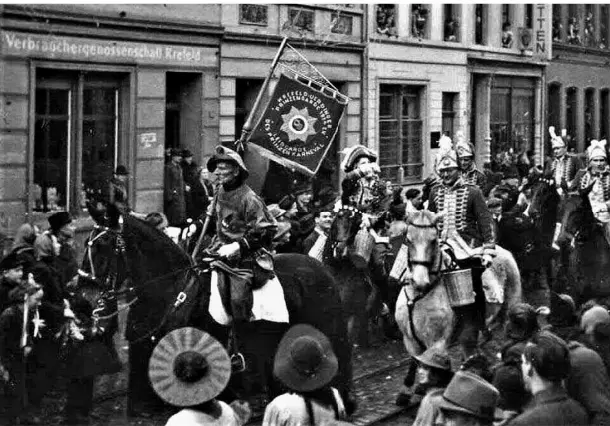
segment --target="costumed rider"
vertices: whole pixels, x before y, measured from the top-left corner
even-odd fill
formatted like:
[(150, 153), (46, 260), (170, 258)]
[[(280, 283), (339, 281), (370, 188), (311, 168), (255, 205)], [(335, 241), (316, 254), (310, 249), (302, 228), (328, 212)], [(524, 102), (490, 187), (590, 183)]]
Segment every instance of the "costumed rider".
[[(566, 137), (566, 131), (562, 129), (562, 136), (558, 136), (555, 132), (555, 127), (549, 126), (549, 132), (551, 139), (551, 144), (554, 158), (546, 163), (545, 168), (543, 173), (545, 178), (554, 180), (559, 195), (563, 197), (568, 191), (575, 189), (574, 183), (577, 173), (583, 166), (577, 157), (567, 153), (567, 147), (564, 141), (564, 137)], [(553, 246), (556, 250), (560, 249), (556, 242), (561, 232), (561, 218), (557, 217), (556, 226), (553, 241)]]
[[(422, 190), (422, 200), (425, 204), (429, 202), (430, 194), (433, 188), (441, 184), (441, 180), (438, 174), (437, 165), (438, 158), (439, 158), (437, 154), (434, 158), (434, 173), (428, 177), (424, 180), (424, 184)], [(443, 134), (438, 142), (439, 148), (439, 152), (442, 152), (453, 149), (453, 144), (452, 140), (448, 136)]]
[(277, 229), (277, 222), (269, 212), (261, 198), (245, 183), (249, 173), (242, 159), (237, 152), (219, 145), (207, 164), (208, 171), (215, 173), (221, 185), (216, 195), (217, 201), (213, 217), (216, 222), (216, 234), (208, 251), (219, 255), (224, 261), (212, 263), (215, 270), (212, 276), (212, 288), (210, 310), (212, 316), (219, 324), (228, 325), (232, 319), (236, 323), (263, 320), (279, 323), (288, 323), (288, 313), (284, 299), (282, 287), (274, 273), (272, 257), (269, 252)]
[(466, 140), (462, 132), (457, 132), (456, 137), (455, 149), (459, 158), (460, 168), (462, 174), (462, 178), (465, 184), (474, 185), (478, 187), (481, 191), (485, 191), (487, 184), (487, 178), (476, 166), (474, 159), (475, 150), (473, 144)]
[(608, 166), (607, 157), (606, 140), (592, 140), (587, 150), (588, 167), (580, 171), (575, 178), (575, 188), (589, 199), (593, 215), (602, 228), (607, 242), (610, 246), (610, 169)]
[[(481, 278), (484, 268), (490, 265), (495, 255), (495, 237), (493, 217), (487, 206), (481, 190), (475, 186), (466, 184), (461, 177), (457, 154), (453, 149), (439, 151), (437, 170), (442, 183), (433, 188), (430, 197), (428, 209), (433, 212), (443, 214), (439, 229), (443, 249), (449, 248), (453, 258), (461, 269), (472, 269), (472, 283), (476, 296), (475, 303), (454, 308), (458, 318), (457, 329), (459, 342), (463, 347), (465, 359), (476, 351), (479, 330), (484, 330), (485, 302), (502, 305), (503, 301), (503, 291), (499, 288), (483, 288)], [(482, 247), (480, 258), (472, 256), (472, 249)]]

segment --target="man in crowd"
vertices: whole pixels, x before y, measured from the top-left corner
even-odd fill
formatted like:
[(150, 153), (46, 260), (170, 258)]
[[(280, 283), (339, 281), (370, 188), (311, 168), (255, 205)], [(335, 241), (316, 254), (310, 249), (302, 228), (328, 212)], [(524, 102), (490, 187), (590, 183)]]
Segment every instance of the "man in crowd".
[(0, 280), (0, 311), (4, 311), (10, 304), (8, 295), (10, 291), (17, 287), (21, 282), (23, 278), (23, 270), (24, 260), (19, 258), (16, 252), (11, 252), (0, 261), (0, 271), (1, 275)]
[(303, 253), (308, 254), (321, 234), (322, 235), (327, 237), (330, 231), (334, 218), (334, 200), (332, 200), (326, 204), (315, 208), (314, 213), (315, 228), (305, 239), (303, 242)]
[(462, 178), (466, 184), (477, 186), (482, 191), (486, 190), (487, 184), (485, 174), (478, 170), (474, 161), (474, 155), (475, 153), (474, 146), (471, 142), (467, 141), (462, 132), (458, 132), (456, 135), (456, 140), (455, 149), (458, 155), (462, 174)]
[(171, 150), (171, 161), (165, 165), (164, 186), (164, 212), (166, 215), (170, 226), (182, 227), (186, 221), (185, 186), (182, 170), (180, 164), (182, 157), (181, 151), (173, 147)]

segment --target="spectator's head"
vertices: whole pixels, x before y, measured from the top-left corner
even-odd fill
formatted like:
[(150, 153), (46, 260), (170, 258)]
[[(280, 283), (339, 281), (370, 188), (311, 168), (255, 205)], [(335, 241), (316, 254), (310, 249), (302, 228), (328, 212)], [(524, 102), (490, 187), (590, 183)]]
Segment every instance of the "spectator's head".
[(23, 259), (20, 259), (17, 253), (13, 251), (6, 255), (0, 262), (0, 271), (2, 275), (3, 280), (7, 281), (14, 284), (20, 282), (23, 277), (23, 269), (24, 263)]
[(530, 305), (526, 303), (520, 303), (510, 307), (508, 314), (508, 319), (505, 330), (506, 337), (513, 340), (522, 341), (526, 340), (532, 337), (534, 333), (538, 330), (538, 326), (536, 310)]
[(451, 361), (447, 352), (434, 348), (430, 348), (422, 354), (414, 357), (418, 361), (417, 374), (417, 378), (416, 382), (421, 389), (428, 389), (431, 387), (446, 387), (449, 383), (453, 375), (451, 367)]
[(591, 343), (594, 339), (594, 334), (596, 327), (600, 324), (610, 322), (610, 315), (605, 307), (597, 305), (592, 307), (584, 312), (581, 319), (580, 326), (581, 330), (584, 334), (586, 339)]
[(490, 211), (494, 217), (499, 217), (502, 213), (503, 200), (499, 198), (491, 198), (487, 201), (487, 205)]
[(405, 194), (408, 201), (410, 201), (415, 208), (419, 210), (421, 210), (423, 206), (422, 193), (423, 192), (418, 189), (412, 188), (407, 190)]
[(43, 288), (29, 279), (29, 280), (22, 282), (8, 293), (10, 303), (18, 303), (23, 304), (25, 300), (29, 308), (34, 309), (40, 306), (42, 300), (44, 295)]
[(66, 227), (71, 226), (72, 222), (72, 218), (69, 212), (63, 211), (59, 211), (49, 216), (48, 221), (50, 226), (50, 230), (54, 235), (58, 235), (61, 230)]
[(313, 197), (313, 192), (312, 183), (307, 180), (302, 181), (298, 180), (294, 180), (292, 187), (292, 194), (296, 197), (297, 207), (301, 210), (309, 210)]
[(520, 412), (528, 401), (529, 397), (528, 393), (525, 388), (521, 371), (517, 363), (503, 363), (496, 368), (494, 374), (493, 385), (498, 389), (500, 396), (498, 403), (498, 407), (503, 410), (507, 410)]
[(145, 217), (145, 221), (158, 230), (163, 231), (168, 227), (168, 221), (164, 213), (158, 212), (152, 212)]
[(45, 232), (37, 237), (34, 244), (34, 248), (38, 259), (46, 259), (55, 257), (60, 254), (61, 246), (59, 240), (55, 235), (51, 233)]
[(15, 236), (14, 241), (13, 247), (20, 245), (33, 245), (34, 242), (37, 236), (36, 228), (30, 224), (26, 223), (20, 226)]
[(191, 151), (187, 149), (185, 149), (182, 151), (182, 155), (183, 161), (187, 164), (191, 164), (193, 160), (193, 155)]
[(176, 148), (172, 148), (170, 149), (170, 153), (171, 161), (175, 164), (179, 164), (182, 159), (182, 153), (180, 149)]
[(531, 338), (523, 351), (521, 367), (524, 383), (527, 390), (534, 394), (549, 387), (551, 385), (557, 385), (569, 375), (571, 366), (569, 351), (566, 342), (554, 334), (548, 331), (542, 331)]
[(551, 311), (548, 318), (549, 324), (556, 328), (569, 327), (574, 326), (577, 320), (576, 307), (574, 300), (568, 294), (558, 294), (554, 292), (551, 292), (550, 300), (551, 304), (550, 309)]
[(507, 32), (507, 31), (511, 31), (512, 27), (511, 23), (509, 22), (505, 22), (502, 26), (502, 31)]
[(482, 353), (476, 353), (465, 360), (460, 367), (460, 370), (469, 372), (478, 376), (489, 382), (493, 379), (492, 365), (489, 359)]
[(129, 172), (127, 168), (123, 165), (118, 165), (115, 170), (114, 175), (115, 179), (116, 179), (124, 183), (127, 182), (129, 176)]

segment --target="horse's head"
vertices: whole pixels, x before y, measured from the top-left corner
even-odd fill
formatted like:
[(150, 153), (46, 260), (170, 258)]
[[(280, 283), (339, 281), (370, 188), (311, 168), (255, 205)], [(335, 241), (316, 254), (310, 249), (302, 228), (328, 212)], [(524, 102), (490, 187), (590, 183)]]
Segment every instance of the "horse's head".
[(529, 215), (532, 219), (536, 228), (541, 229), (543, 234), (553, 233), (557, 210), (560, 200), (556, 186), (553, 180), (544, 179), (540, 178), (531, 184), (530, 188), (531, 192), (531, 203), (529, 209)]
[(335, 218), (331, 226), (328, 240), (333, 250), (333, 257), (340, 259), (347, 256), (348, 246), (353, 243), (355, 236), (359, 229), (363, 215), (358, 210), (351, 208), (342, 208), (336, 213)]
[(425, 292), (427, 288), (431, 285), (430, 273), (437, 262), (439, 254), (439, 241), (438, 237), (437, 224), (441, 216), (425, 210), (422, 210), (410, 215), (405, 236), (405, 242), (408, 246), (409, 260), (412, 271), (412, 279), (414, 287), (421, 292)]
[(586, 232), (586, 227), (594, 223), (594, 220), (589, 201), (586, 194), (575, 193), (567, 196), (561, 205), (561, 219), (562, 231), (558, 238), (559, 243), (570, 241), (579, 233)]
[(502, 211), (507, 212), (511, 210), (516, 204), (518, 200), (519, 194), (519, 190), (515, 187), (511, 185), (507, 184), (501, 184), (496, 186), (490, 191), (489, 198), (496, 198), (502, 200)]

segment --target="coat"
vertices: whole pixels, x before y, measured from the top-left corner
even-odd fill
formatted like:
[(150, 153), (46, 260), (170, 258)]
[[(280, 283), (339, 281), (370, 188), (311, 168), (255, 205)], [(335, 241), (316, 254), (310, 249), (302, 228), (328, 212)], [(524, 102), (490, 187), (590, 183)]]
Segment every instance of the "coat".
[[(570, 188), (577, 173), (583, 166), (579, 158), (573, 155), (567, 154), (560, 159), (551, 159), (545, 164), (544, 173), (544, 177), (555, 179), (558, 186), (566, 186)], [(557, 170), (559, 166), (560, 170)]]
[(588, 417), (586, 412), (582, 405), (569, 397), (565, 389), (559, 385), (540, 392), (534, 395), (533, 405), (528, 409), (508, 423), (509, 426), (540, 426), (544, 425), (563, 426), (581, 426), (588, 425)]
[(186, 221), (185, 183), (184, 183), (182, 170), (180, 166), (170, 162), (165, 166), (164, 187), (164, 211), (167, 217), (170, 226), (182, 226)]

